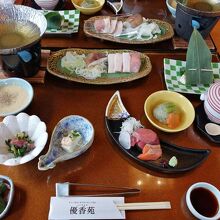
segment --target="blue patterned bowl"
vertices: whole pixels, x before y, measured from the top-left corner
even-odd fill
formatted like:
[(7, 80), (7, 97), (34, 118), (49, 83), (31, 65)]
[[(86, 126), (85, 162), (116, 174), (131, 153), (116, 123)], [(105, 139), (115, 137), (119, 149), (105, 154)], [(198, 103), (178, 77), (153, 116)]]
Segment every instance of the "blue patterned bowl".
[[(94, 139), (94, 129), (92, 124), (85, 118), (81, 116), (77, 115), (72, 115), (66, 117), (59, 121), (54, 130), (52, 135), (50, 144), (49, 149), (46, 155), (43, 155), (39, 158), (38, 167), (39, 170), (46, 170), (51, 169), (55, 167), (56, 163), (60, 162), (77, 157), (78, 156), (85, 152), (92, 144)], [(63, 137), (71, 131), (72, 130), (77, 131), (81, 134), (82, 138), (82, 140), (79, 148), (71, 153), (68, 152), (64, 150), (61, 146), (61, 141)]]

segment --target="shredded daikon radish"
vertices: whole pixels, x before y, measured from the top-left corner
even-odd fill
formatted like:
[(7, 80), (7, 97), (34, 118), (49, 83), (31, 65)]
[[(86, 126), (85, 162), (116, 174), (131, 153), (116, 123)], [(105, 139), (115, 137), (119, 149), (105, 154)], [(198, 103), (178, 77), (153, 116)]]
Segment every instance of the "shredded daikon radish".
[(129, 117), (129, 118), (125, 120), (122, 124), (121, 131), (125, 131), (129, 133), (130, 134), (131, 134), (136, 130), (139, 128), (143, 127), (140, 122), (141, 121), (137, 121), (134, 117)]
[(73, 74), (74, 73), (87, 79), (95, 79), (102, 76), (101, 75), (101, 74), (107, 72), (107, 67), (106, 62), (105, 64), (106, 59), (102, 59), (99, 63), (97, 60), (96, 65), (86, 66), (86, 62), (84, 60), (86, 56), (84, 54), (80, 55), (75, 52), (68, 51), (65, 56), (61, 59), (61, 67), (65, 68), (70, 71), (70, 75), (71, 73)]

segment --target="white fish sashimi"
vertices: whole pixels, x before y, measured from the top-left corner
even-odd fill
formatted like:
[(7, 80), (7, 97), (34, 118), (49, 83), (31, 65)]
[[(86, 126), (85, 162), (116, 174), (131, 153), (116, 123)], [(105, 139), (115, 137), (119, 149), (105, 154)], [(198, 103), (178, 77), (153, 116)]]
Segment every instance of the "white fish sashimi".
[(114, 60), (115, 72), (122, 72), (123, 59), (123, 55), (120, 53), (116, 53), (114, 57)]
[(114, 60), (115, 54), (108, 54), (108, 73), (114, 73), (115, 71), (115, 64)]
[(131, 143), (130, 134), (126, 131), (121, 131), (119, 137), (119, 142), (124, 148), (128, 150), (129, 149), (131, 148)]
[(131, 69), (130, 65), (131, 61), (130, 63), (131, 58), (129, 53), (124, 53), (122, 54), (123, 60), (123, 67), (122, 72), (130, 72), (130, 67)]

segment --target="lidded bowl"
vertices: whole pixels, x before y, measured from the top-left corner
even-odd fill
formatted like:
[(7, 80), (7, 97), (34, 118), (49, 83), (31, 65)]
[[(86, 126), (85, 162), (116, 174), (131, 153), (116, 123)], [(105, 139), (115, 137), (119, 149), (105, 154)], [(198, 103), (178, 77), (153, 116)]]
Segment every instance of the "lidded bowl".
[(204, 100), (204, 109), (208, 118), (213, 122), (219, 124), (220, 124), (220, 82), (215, 82), (217, 83), (212, 84), (209, 88), (206, 94), (203, 94), (201, 97), (202, 100)]

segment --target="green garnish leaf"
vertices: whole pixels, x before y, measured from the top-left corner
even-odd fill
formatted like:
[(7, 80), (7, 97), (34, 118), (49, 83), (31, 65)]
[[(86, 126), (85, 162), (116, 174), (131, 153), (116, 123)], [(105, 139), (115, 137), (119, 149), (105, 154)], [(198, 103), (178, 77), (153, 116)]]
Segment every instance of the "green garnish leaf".
[(45, 18), (47, 19), (47, 29), (59, 29), (61, 28), (61, 24), (63, 19), (63, 16), (60, 15), (59, 12), (47, 12), (49, 13), (45, 14)]

